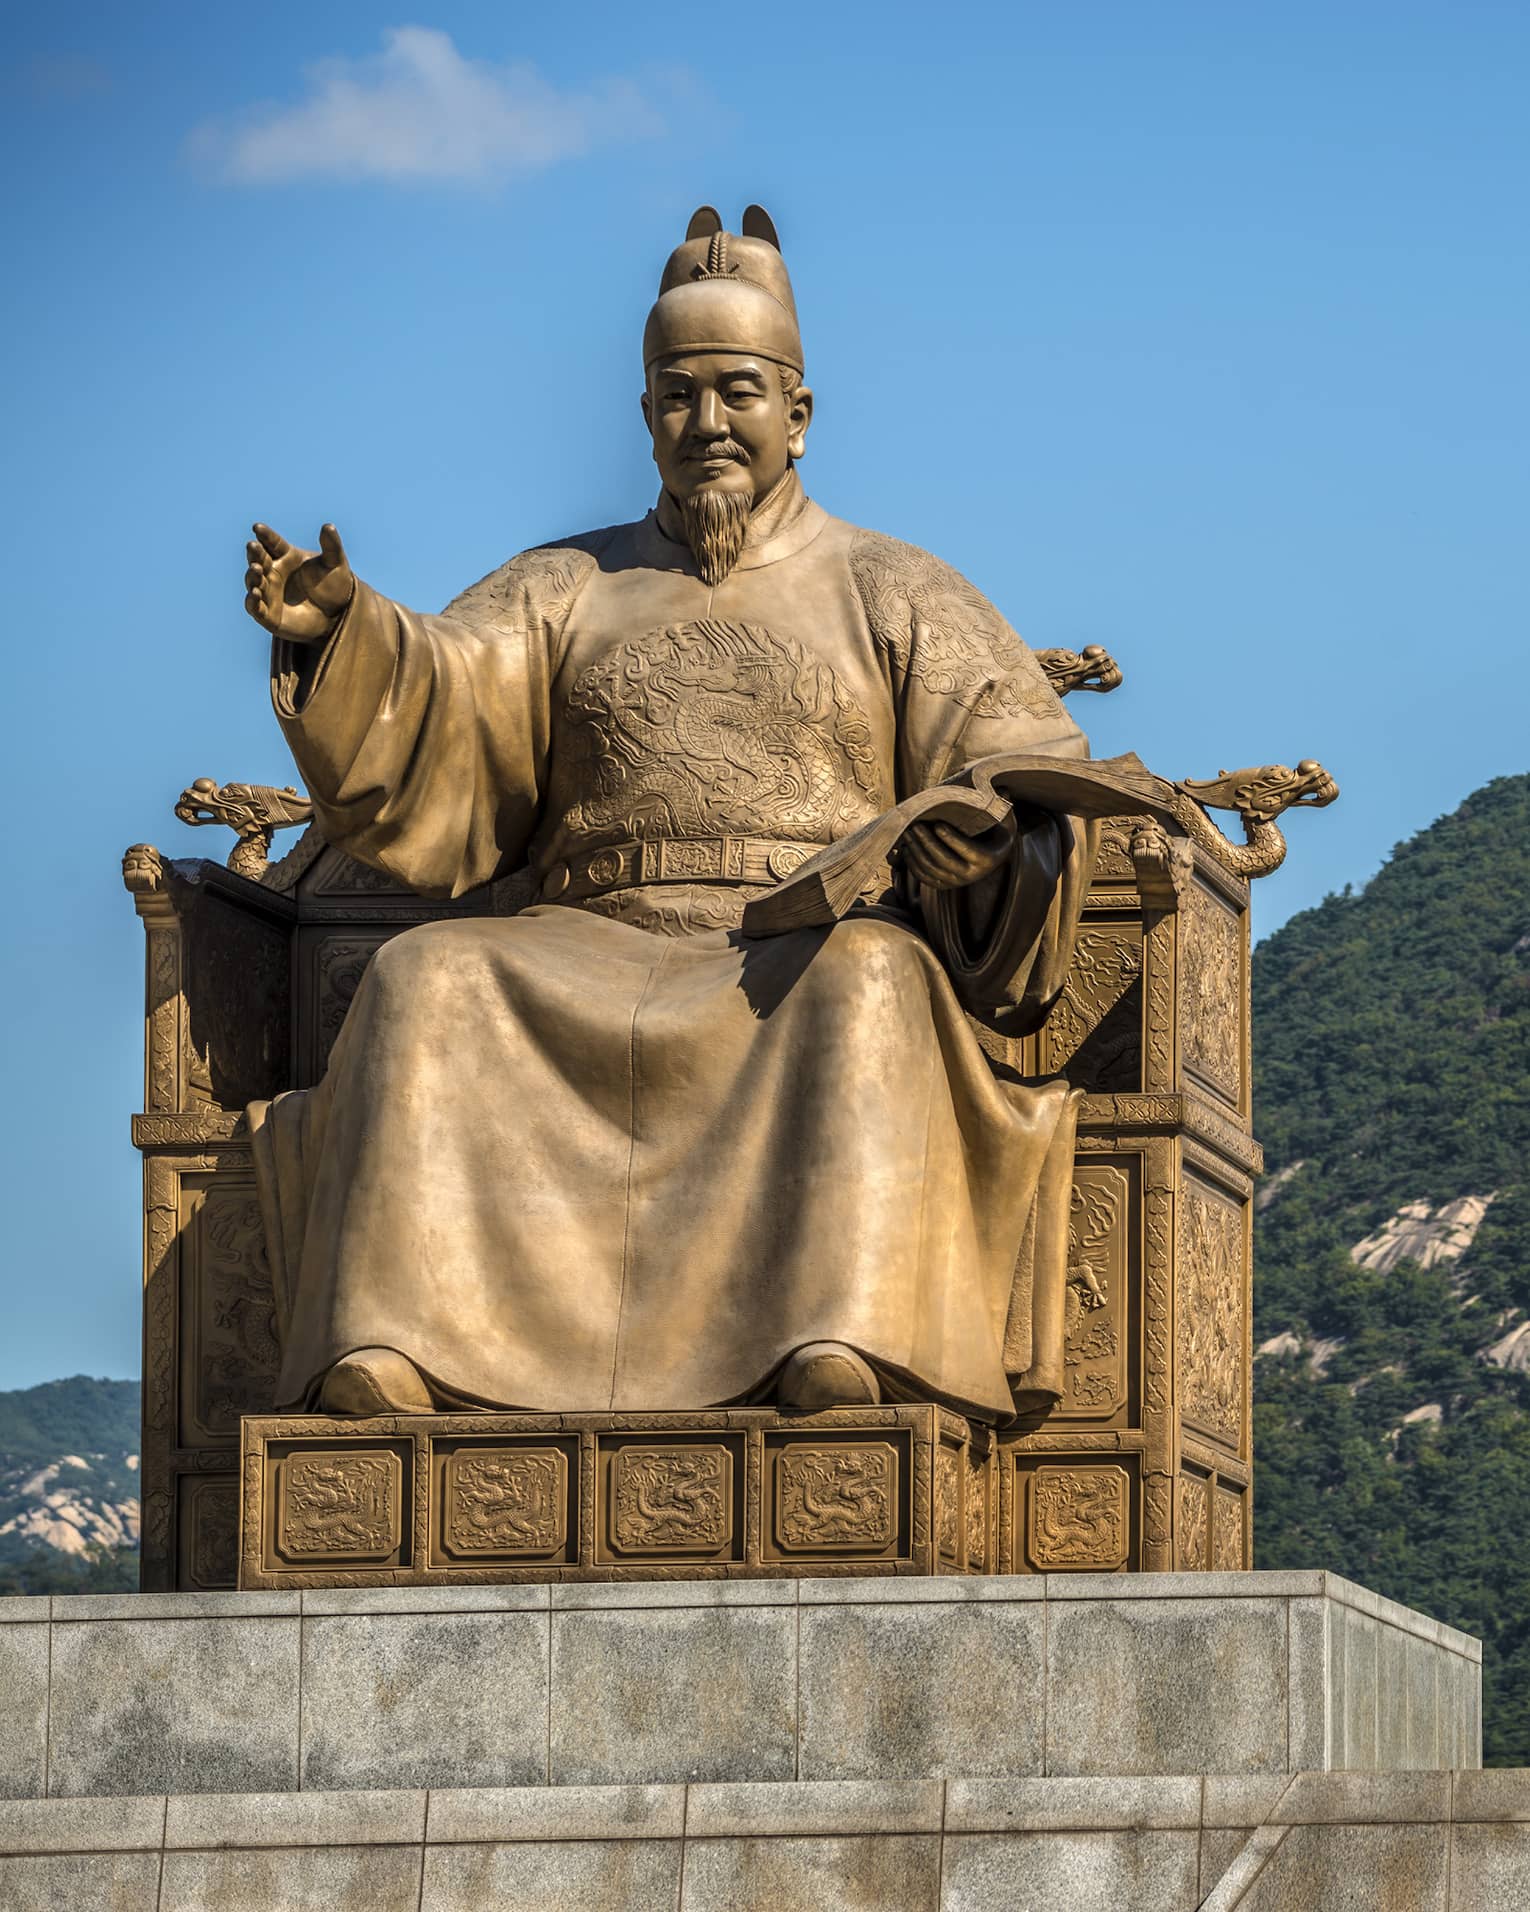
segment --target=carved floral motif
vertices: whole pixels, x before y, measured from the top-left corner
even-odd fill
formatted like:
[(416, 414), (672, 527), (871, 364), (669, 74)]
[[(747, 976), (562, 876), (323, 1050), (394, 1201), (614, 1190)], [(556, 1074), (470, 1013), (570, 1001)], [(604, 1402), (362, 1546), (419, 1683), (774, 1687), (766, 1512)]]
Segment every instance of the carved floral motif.
[(504, 1449), (470, 1448), (451, 1453), (444, 1466), (443, 1538), (448, 1551), (458, 1554), (540, 1555), (554, 1551), (566, 1541), (567, 1460), (559, 1449), (508, 1448)]
[(1051, 1072), (1066, 1069), (1073, 1084), (1097, 1093), (1134, 1090), (1140, 1084), (1142, 942), (1134, 925), (1121, 924), (1085, 929), (1079, 934), (1064, 989), (1045, 1024), (1046, 1066)]
[(1214, 1518), (1212, 1523), (1213, 1565), (1216, 1571), (1241, 1571), (1244, 1565), (1244, 1498), (1219, 1486), (1216, 1493)]
[(1234, 1103), (1240, 1098), (1243, 1029), (1242, 938), (1239, 918), (1200, 884), (1191, 884), (1181, 903), (1181, 1046), (1189, 1066)]
[(776, 1460), (776, 1527), (782, 1548), (804, 1550), (843, 1547), (876, 1551), (891, 1545), (896, 1533), (897, 1460), (894, 1449), (885, 1444), (828, 1444), (818, 1447), (794, 1443), (783, 1448)]
[(1072, 1407), (1091, 1414), (1111, 1412), (1125, 1400), (1125, 1365), (1122, 1355), (1125, 1334), (1124, 1249), (1129, 1189), (1125, 1174), (1111, 1164), (1090, 1164), (1077, 1167), (1071, 1196), (1065, 1332), (1065, 1411)]
[(960, 1557), (960, 1472), (958, 1451), (941, 1443), (935, 1453), (935, 1524), (938, 1550), (942, 1557), (954, 1561)]
[(625, 1551), (671, 1550), (715, 1551), (725, 1546), (731, 1537), (731, 1456), (724, 1447), (707, 1445), (664, 1446), (633, 1446), (618, 1448), (611, 1458), (612, 1534), (614, 1545)]
[(1041, 1466), (1031, 1475), (1029, 1553), (1036, 1568), (1114, 1568), (1126, 1561), (1128, 1545), (1129, 1480), (1123, 1469), (1109, 1466), (1080, 1468)]
[(199, 1285), (191, 1301), (195, 1312), (195, 1373), (187, 1378), (193, 1390), (194, 1419), (208, 1437), (237, 1436), (240, 1415), (268, 1410), (281, 1360), (260, 1208), (253, 1189), (246, 1184), (215, 1184), (207, 1190), (197, 1217)]
[(1243, 1410), (1244, 1276), (1244, 1219), (1238, 1208), (1186, 1178), (1181, 1194), (1178, 1279), (1180, 1397), (1185, 1420), (1235, 1447), (1242, 1431)]
[(990, 1471), (984, 1459), (968, 1448), (966, 1472), (965, 1519), (968, 1568), (980, 1573), (986, 1569), (988, 1557), (987, 1545)]
[(1198, 1476), (1186, 1474), (1179, 1478), (1179, 1565), (1185, 1571), (1201, 1571), (1208, 1567), (1209, 1488), (1207, 1482)]

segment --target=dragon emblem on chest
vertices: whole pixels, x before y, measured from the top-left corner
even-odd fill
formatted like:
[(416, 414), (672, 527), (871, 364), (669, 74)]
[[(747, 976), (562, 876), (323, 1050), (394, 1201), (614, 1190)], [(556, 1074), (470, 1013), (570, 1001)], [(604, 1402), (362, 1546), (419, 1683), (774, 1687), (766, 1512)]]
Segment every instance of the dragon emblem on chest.
[(570, 795), (565, 823), (577, 835), (682, 836), (728, 833), (829, 841), (887, 804), (869, 721), (832, 669), (792, 641), (759, 625), (702, 620), (662, 628), (615, 648), (579, 673), (562, 711), (558, 743)]

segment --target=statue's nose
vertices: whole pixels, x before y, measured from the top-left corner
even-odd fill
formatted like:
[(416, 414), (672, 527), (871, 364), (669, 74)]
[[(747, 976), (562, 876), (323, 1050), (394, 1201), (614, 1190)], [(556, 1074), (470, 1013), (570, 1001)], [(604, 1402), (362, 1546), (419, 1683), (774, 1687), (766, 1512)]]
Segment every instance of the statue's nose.
[(693, 416), (693, 427), (698, 436), (705, 438), (721, 437), (726, 434), (726, 417), (718, 394), (712, 388), (703, 388), (697, 395)]

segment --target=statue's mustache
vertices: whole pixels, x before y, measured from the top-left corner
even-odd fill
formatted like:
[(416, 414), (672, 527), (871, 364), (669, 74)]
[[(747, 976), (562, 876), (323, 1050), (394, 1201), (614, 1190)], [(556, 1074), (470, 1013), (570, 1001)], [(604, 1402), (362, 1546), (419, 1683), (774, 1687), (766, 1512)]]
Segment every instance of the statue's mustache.
[(746, 449), (731, 439), (695, 441), (686, 454), (690, 460), (701, 461), (727, 458), (743, 464), (749, 463), (749, 455)]

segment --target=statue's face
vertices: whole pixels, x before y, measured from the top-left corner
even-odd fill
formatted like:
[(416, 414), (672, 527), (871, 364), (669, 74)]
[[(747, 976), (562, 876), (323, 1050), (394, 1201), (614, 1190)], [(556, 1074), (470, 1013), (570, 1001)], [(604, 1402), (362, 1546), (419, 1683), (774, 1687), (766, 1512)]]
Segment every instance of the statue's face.
[(785, 392), (779, 369), (773, 362), (741, 353), (706, 353), (669, 358), (655, 366), (642, 402), (664, 488), (681, 502), (707, 489), (747, 495), (755, 503), (767, 496), (784, 476), (791, 461), (802, 456), (813, 397), (804, 385)]

